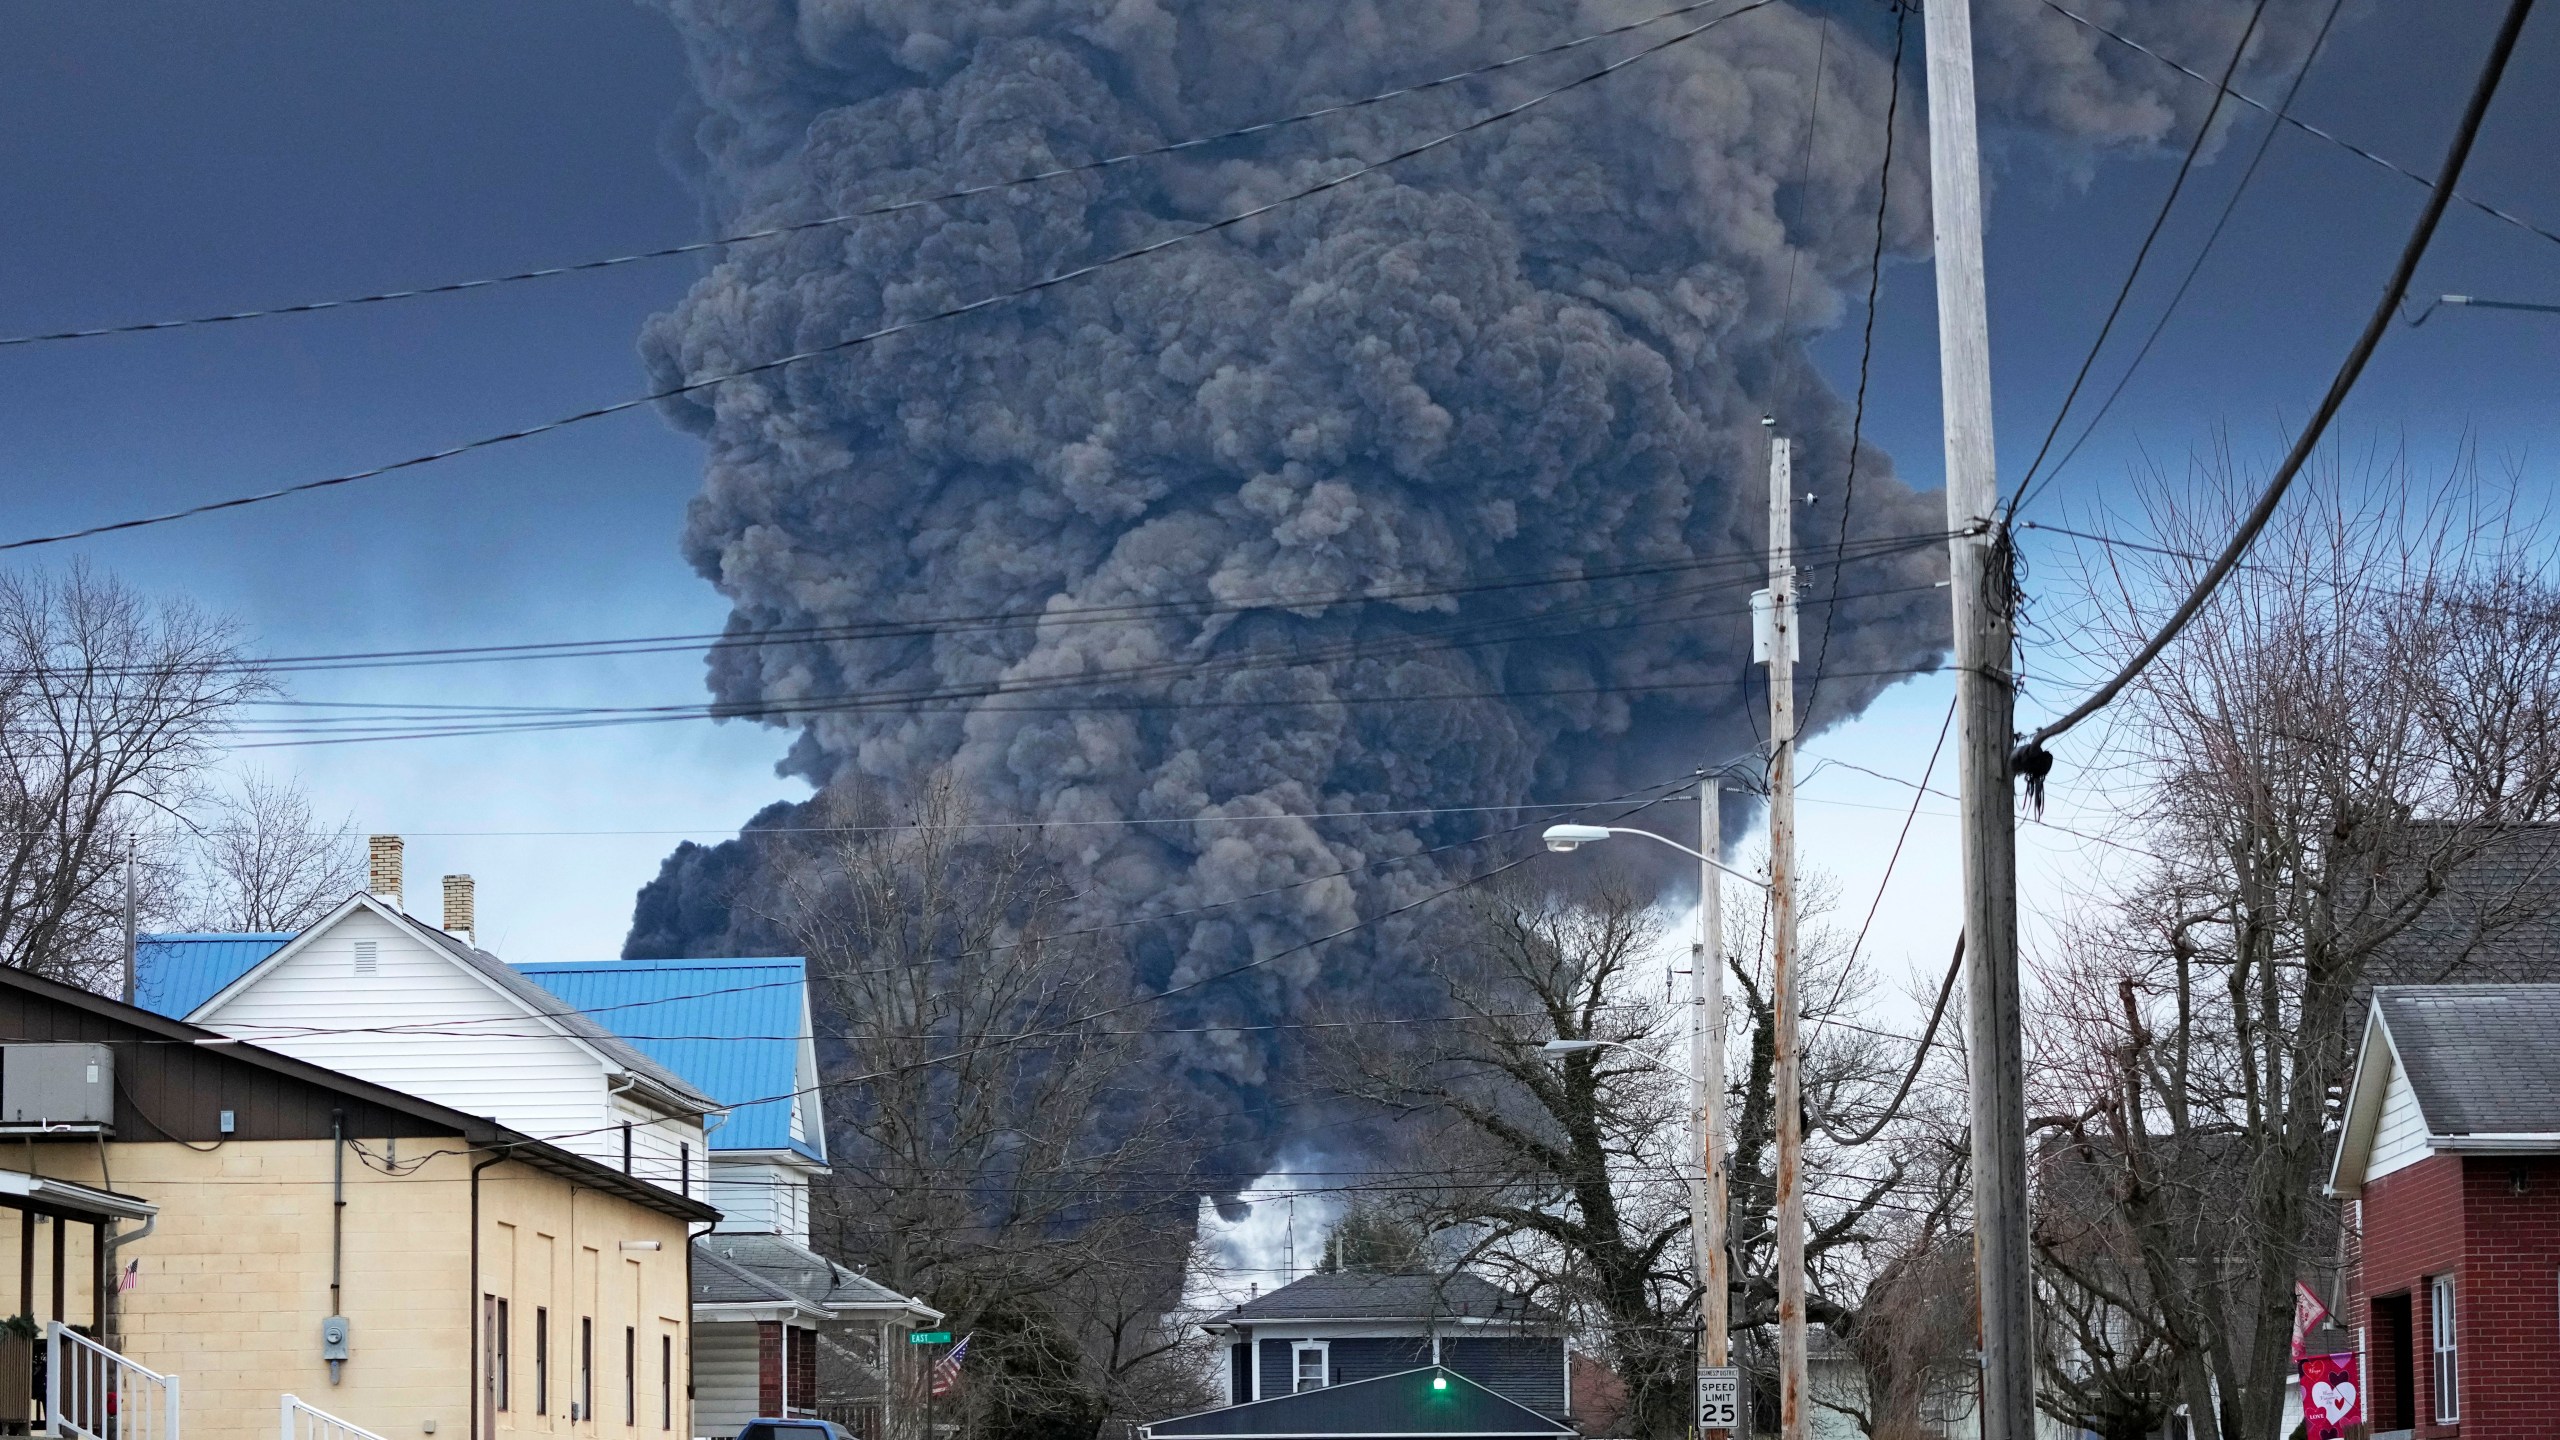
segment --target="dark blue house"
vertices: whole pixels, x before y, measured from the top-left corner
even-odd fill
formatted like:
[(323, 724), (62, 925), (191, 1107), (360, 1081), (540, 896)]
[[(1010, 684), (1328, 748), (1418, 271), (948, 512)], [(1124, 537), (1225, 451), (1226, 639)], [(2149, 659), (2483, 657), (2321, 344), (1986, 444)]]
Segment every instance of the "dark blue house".
[(1249, 1301), (1206, 1323), (1206, 1331), (1227, 1341), (1229, 1408), (1149, 1426), (1154, 1437), (1467, 1434), (1518, 1436), (1568, 1435), (1571, 1406), (1565, 1325), (1559, 1317), (1473, 1274), (1391, 1274), (1345, 1272), (1310, 1276)]

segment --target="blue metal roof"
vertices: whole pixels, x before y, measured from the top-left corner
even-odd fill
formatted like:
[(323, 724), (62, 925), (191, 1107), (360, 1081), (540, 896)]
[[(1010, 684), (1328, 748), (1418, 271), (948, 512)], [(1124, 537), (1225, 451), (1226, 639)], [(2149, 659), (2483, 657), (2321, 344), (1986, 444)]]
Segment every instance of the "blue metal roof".
[(136, 1003), (142, 1008), (180, 1020), (295, 938), (292, 933), (161, 933), (136, 936)]
[(805, 960), (795, 958), (644, 960), (527, 964), (515, 968), (723, 1105), (736, 1107), (707, 1134), (712, 1151), (792, 1150), (824, 1163), (823, 1136), (791, 1137), (790, 1124), (807, 1021)]

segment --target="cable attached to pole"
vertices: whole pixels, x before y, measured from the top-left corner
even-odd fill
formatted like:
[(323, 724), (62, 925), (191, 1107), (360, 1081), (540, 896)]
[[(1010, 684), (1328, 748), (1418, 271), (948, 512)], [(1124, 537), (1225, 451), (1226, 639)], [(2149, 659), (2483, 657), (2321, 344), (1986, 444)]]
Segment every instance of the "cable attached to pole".
[(2053, 763), (2043, 746), (2113, 702), (2191, 622), (2258, 537), (2358, 380), (2398, 309), (2447, 209), (2535, 0), (2511, 0), (2427, 202), (2368, 321), (2296, 442), (2235, 534), (2166, 622), (2115, 675), (2069, 712), (2032, 733), (2013, 753), (2012, 770), (2040, 779)]

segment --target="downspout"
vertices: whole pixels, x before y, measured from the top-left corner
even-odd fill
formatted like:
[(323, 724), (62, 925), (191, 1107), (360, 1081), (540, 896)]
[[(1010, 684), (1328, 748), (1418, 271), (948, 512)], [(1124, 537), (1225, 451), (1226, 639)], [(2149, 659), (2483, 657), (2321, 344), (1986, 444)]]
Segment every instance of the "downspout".
[(468, 1440), (482, 1440), (480, 1434), (482, 1377), (480, 1371), (484, 1340), (481, 1329), (481, 1269), (480, 1178), (483, 1171), (503, 1162), (506, 1157), (502, 1150), (472, 1165), (469, 1172), (469, 1215), (470, 1227), (469, 1260), (470, 1282), (467, 1298), (468, 1323), (466, 1327), (468, 1384), (466, 1396)]
[(324, 1348), (332, 1386), (340, 1384), (344, 1360), (325, 1352), (341, 1343), (334, 1338), (344, 1333), (342, 1294), (343, 1266), (343, 1220), (346, 1201), (344, 1188), (345, 1114), (342, 1107), (333, 1109), (333, 1186), (330, 1320), (337, 1326), (334, 1335), (328, 1325), (324, 1325)]

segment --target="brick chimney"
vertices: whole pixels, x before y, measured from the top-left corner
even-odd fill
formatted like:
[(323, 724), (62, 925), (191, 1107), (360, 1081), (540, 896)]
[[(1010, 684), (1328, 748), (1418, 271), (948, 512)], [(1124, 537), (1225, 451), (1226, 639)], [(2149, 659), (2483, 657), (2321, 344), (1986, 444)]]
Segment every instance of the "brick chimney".
[(369, 880), (368, 889), (377, 898), (389, 904), (396, 910), (403, 908), (403, 839), (395, 834), (375, 834), (368, 837)]
[(466, 874), (449, 874), (442, 877), (443, 906), (442, 928), (470, 945), (476, 945), (475, 890), (473, 878)]

